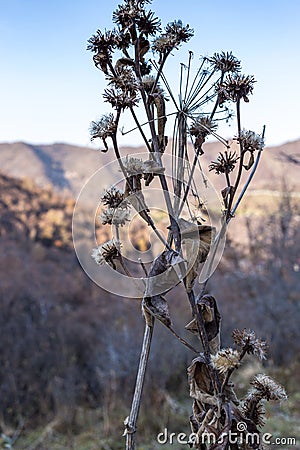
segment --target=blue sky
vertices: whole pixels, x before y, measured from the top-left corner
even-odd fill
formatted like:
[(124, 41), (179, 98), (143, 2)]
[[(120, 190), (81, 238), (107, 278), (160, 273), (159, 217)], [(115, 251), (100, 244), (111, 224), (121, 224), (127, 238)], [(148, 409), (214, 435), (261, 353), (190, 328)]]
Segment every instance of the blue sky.
[[(26, 141), (32, 143), (66, 142), (81, 145), (90, 145), (88, 129), (91, 121), (109, 111), (109, 105), (102, 102), (101, 94), (105, 86), (102, 73), (93, 67), (90, 52), (85, 51), (87, 39), (98, 29), (111, 28), (111, 14), (119, 2), (112, 0), (0, 0), (0, 57), (2, 63), (0, 93), (0, 141)], [(243, 105), (243, 127), (259, 132), (266, 123), (267, 145), (273, 145), (300, 138), (298, 111), (300, 100), (299, 78), (300, 68), (299, 48), (300, 44), (300, 2), (296, 0), (254, 0), (247, 2), (240, 0), (212, 0), (208, 1), (196, 0), (175, 1), (163, 0), (154, 0), (151, 7), (162, 19), (163, 24), (178, 18), (195, 29), (195, 37), (179, 51), (175, 52), (168, 70), (173, 87), (178, 85), (177, 67), (186, 60), (189, 49), (195, 53), (194, 63), (200, 55), (209, 55), (217, 51), (232, 51), (242, 62), (244, 73), (254, 75), (257, 81), (250, 103)], [(121, 143), (135, 145), (140, 144), (136, 135), (126, 135)]]

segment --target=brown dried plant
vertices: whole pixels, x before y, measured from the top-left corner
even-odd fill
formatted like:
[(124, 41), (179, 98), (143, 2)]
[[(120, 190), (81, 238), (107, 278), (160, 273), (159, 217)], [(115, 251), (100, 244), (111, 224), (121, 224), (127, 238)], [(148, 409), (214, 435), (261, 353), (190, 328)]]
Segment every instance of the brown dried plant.
[[(102, 98), (112, 106), (113, 112), (91, 123), (91, 139), (101, 138), (107, 152), (109, 139), (124, 176), (124, 192), (113, 188), (102, 196), (102, 201), (107, 208), (100, 217), (103, 223), (110, 223), (114, 230), (115, 238), (93, 251), (93, 256), (98, 264), (108, 264), (117, 270), (116, 261), (121, 263), (120, 269), (131, 275), (122, 254), (122, 246), (119, 240), (119, 227), (126, 224), (128, 208), (132, 206), (155, 232), (164, 245), (164, 250), (156, 256), (149, 270), (141, 263), (140, 268), (145, 284), (145, 290), (141, 302), (145, 324), (145, 331), (134, 395), (130, 413), (125, 422), (126, 450), (134, 450), (138, 416), (155, 320), (161, 322), (183, 344), (196, 354), (188, 370), (191, 397), (193, 401), (191, 428), (197, 438), (190, 446), (201, 449), (217, 449), (262, 448), (261, 444), (247, 446), (245, 432), (241, 434), (241, 443), (229, 443), (229, 431), (235, 432), (240, 421), (244, 422), (249, 432), (258, 432), (264, 421), (263, 400), (280, 400), (286, 397), (285, 390), (265, 375), (257, 375), (252, 382), (252, 388), (245, 400), (238, 401), (231, 382), (231, 375), (240, 366), (245, 355), (252, 354), (261, 359), (265, 358), (266, 344), (250, 330), (234, 330), (233, 337), (236, 348), (221, 349), (220, 325), (221, 319), (216, 299), (207, 292), (207, 282), (211, 278), (218, 255), (218, 247), (255, 173), (264, 145), (264, 128), (261, 135), (241, 127), (241, 102), (249, 102), (255, 81), (252, 75), (241, 75), (241, 62), (230, 52), (215, 53), (212, 57), (202, 57), (200, 66), (192, 78), (192, 52), (190, 52), (187, 66), (181, 65), (179, 101), (173, 92), (164, 73), (165, 63), (174, 50), (190, 40), (195, 32), (180, 20), (169, 23), (162, 32), (161, 22), (147, 6), (152, 0), (124, 0), (113, 13), (114, 30), (103, 32), (99, 30), (88, 40), (88, 49), (92, 51), (95, 66), (103, 72), (108, 84)], [(203, 214), (205, 213), (195, 174), (198, 166), (203, 175), (203, 144), (210, 135), (224, 145), (224, 151), (205, 168), (224, 177), (224, 188), (221, 193), (223, 202), (221, 225), (219, 231), (211, 224), (205, 224), (191, 209), (191, 199), (196, 200)], [(201, 344), (197, 349), (180, 337), (173, 327), (167, 300), (164, 295), (179, 283), (184, 285), (191, 312), (191, 321), (185, 328), (198, 336)], [(118, 141), (118, 131), (121, 115), (125, 110), (129, 111), (144, 141), (149, 157), (146, 161), (133, 157), (122, 157)], [(159, 181), (168, 216), (167, 239), (159, 232), (146, 202), (143, 191), (155, 178)], [(239, 147), (238, 153), (231, 149), (231, 143), (217, 134), (218, 123), (222, 120), (231, 121), (236, 116), (236, 140)], [(165, 129), (167, 120), (174, 120), (174, 132), (171, 144), (172, 170), (171, 181), (165, 174), (164, 158), (167, 153), (168, 138)], [(197, 253), (193, 263), (189, 266), (185, 255), (186, 247)], [(252, 169), (243, 187), (240, 186), (243, 172)], [(214, 433), (216, 443), (212, 444), (205, 439), (206, 433)], [(142, 109), (146, 117), (146, 123), (142, 123), (137, 112)], [(197, 283), (197, 279), (205, 264), (206, 276)], [(168, 113), (167, 100), (176, 112)], [(189, 217), (183, 217), (183, 209), (189, 212)]]

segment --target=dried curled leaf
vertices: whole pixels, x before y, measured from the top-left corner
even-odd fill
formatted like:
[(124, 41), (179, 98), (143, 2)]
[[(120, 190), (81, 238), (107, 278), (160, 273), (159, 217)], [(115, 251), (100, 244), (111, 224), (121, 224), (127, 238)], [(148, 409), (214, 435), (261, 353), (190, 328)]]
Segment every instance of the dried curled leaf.
[(215, 228), (207, 225), (201, 225), (198, 223), (190, 222), (184, 219), (180, 218), (178, 222), (179, 227), (186, 254), (186, 258), (188, 262), (190, 261), (186, 278), (186, 286), (187, 292), (191, 291), (198, 274), (199, 267), (201, 263), (206, 261), (215, 232)]
[[(144, 297), (142, 305), (143, 309), (146, 313), (150, 313), (152, 315), (166, 326), (169, 327), (171, 326), (171, 321), (168, 304), (166, 300), (161, 296), (159, 295), (155, 295), (157, 296), (148, 297)], [(147, 321), (147, 316), (146, 319)]]
[(145, 297), (150, 297), (157, 294), (164, 293), (168, 291), (178, 284), (181, 280), (181, 274), (179, 268), (179, 264), (184, 262), (184, 259), (176, 252), (172, 250), (166, 250), (156, 257), (152, 264), (146, 284)]
[(198, 302), (199, 307), (203, 310), (203, 318), (207, 335), (209, 342), (210, 348), (213, 355), (220, 349), (220, 336), (221, 316), (218, 309), (216, 300), (213, 296), (209, 295), (204, 295)]
[[(209, 295), (204, 295), (198, 302), (199, 307), (202, 309), (203, 319), (210, 347), (212, 354), (215, 354), (220, 348), (220, 332), (221, 316), (218, 309), (216, 300), (213, 296)], [(186, 329), (194, 334), (199, 335), (196, 319), (193, 319), (190, 323), (185, 326)]]
[(218, 400), (213, 394), (213, 388), (210, 377), (206, 362), (204, 355), (201, 355), (193, 360), (192, 363), (188, 368), (188, 376), (190, 388), (190, 396), (199, 402), (203, 411), (204, 405), (218, 405)]

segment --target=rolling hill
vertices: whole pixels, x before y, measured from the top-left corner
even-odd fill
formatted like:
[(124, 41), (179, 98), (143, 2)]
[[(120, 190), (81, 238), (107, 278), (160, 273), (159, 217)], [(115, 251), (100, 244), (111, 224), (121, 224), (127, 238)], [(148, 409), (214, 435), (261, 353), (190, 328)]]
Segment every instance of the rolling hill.
[[(76, 198), (84, 184), (97, 169), (101, 168), (101, 183), (103, 180), (103, 187), (112, 183), (118, 175), (109, 165), (115, 158), (112, 150), (105, 154), (91, 148), (75, 146), (62, 143), (57, 143), (50, 145), (33, 145), (22, 142), (0, 144), (0, 172), (18, 178), (30, 178), (40, 187), (51, 187), (57, 192), (67, 197), (71, 196)], [(251, 186), (252, 191), (270, 191), (279, 190), (284, 176), (291, 190), (300, 191), (298, 170), (300, 165), (292, 162), (300, 157), (300, 140), (273, 147), (265, 147), (259, 167)], [(216, 158), (218, 152), (222, 150), (222, 145), (216, 142), (204, 144), (205, 153), (202, 157), (208, 162)], [(133, 148), (127, 147), (121, 149), (121, 154), (125, 156), (129, 154), (143, 152), (143, 147)], [(217, 188), (221, 188), (223, 183), (221, 178), (209, 172), (209, 178)]]

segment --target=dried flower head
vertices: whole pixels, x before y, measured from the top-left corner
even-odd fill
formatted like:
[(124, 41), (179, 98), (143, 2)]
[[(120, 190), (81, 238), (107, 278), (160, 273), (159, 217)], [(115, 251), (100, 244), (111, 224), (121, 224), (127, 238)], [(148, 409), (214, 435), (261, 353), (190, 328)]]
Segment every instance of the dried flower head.
[(204, 115), (200, 115), (194, 119), (192, 124), (191, 125), (190, 130), (190, 134), (197, 137), (201, 136), (203, 139), (207, 136), (213, 132), (215, 132), (217, 128), (217, 126), (216, 122), (211, 119), (207, 116)]
[(131, 2), (131, 5), (129, 2), (125, 1), (123, 5), (118, 5), (117, 9), (113, 12), (113, 16), (112, 17), (114, 22), (123, 30), (132, 26), (135, 18), (139, 15), (139, 8), (137, 4), (133, 4), (137, 2)]
[(241, 68), (241, 64), (239, 60), (232, 54), (232, 52), (223, 52), (219, 53), (214, 53), (214, 55), (210, 58), (208, 58), (208, 60), (215, 70), (219, 70), (224, 73), (229, 72), (240, 72)]
[(98, 217), (102, 224), (105, 225), (107, 224), (112, 225), (117, 225), (121, 226), (125, 225), (128, 220), (129, 214), (129, 213), (128, 209), (120, 208), (109, 208), (105, 210), (98, 216)]
[(154, 12), (150, 11), (146, 12), (143, 9), (137, 18), (136, 17), (136, 22), (138, 30), (146, 36), (146, 37), (155, 35), (157, 32), (161, 31), (161, 21), (155, 16)]
[(160, 60), (162, 60), (164, 56), (166, 56), (174, 49), (179, 47), (183, 43), (188, 41), (194, 34), (194, 30), (189, 27), (189, 25), (184, 26), (181, 20), (168, 23), (165, 29), (165, 33), (162, 33), (159, 37), (155, 39), (152, 45), (152, 51), (160, 53)]
[(91, 257), (96, 261), (97, 264), (102, 265), (106, 263), (110, 265), (115, 269), (116, 267), (114, 261), (115, 260), (120, 258), (120, 252), (119, 250), (120, 246), (120, 242), (118, 241), (110, 240), (95, 249), (93, 249)]
[(102, 32), (102, 31), (98, 29), (95, 35), (93, 35), (89, 40), (88, 38), (88, 43), (87, 50), (89, 50), (95, 53), (102, 53), (107, 55), (110, 54), (113, 49), (116, 45), (116, 37), (117, 33), (116, 30), (111, 30), (113, 31), (108, 30), (103, 33)]
[(238, 367), (240, 363), (239, 358), (239, 354), (237, 351), (230, 348), (226, 348), (228, 349), (223, 349), (218, 351), (216, 354), (211, 356), (212, 363), (215, 369), (222, 374), (224, 374), (229, 370), (230, 370), (234, 369)]
[(265, 423), (265, 417), (266, 411), (264, 406), (261, 401), (262, 399), (257, 395), (257, 391), (250, 389), (248, 394), (241, 407), (242, 413), (245, 417), (253, 421), (258, 427), (263, 427)]
[(224, 82), (217, 84), (216, 88), (218, 95), (218, 99), (220, 107), (226, 100), (230, 100), (236, 102), (242, 99), (246, 102), (249, 102), (248, 94), (252, 94), (253, 90), (253, 85), (255, 81), (254, 76), (248, 76), (237, 74), (232, 75), (228, 75)]
[(142, 175), (144, 172), (144, 164), (142, 160), (138, 158), (130, 157), (127, 156), (125, 160), (123, 162), (124, 167), (128, 175), (128, 176), (137, 175)]
[(101, 198), (101, 202), (105, 205), (110, 207), (111, 208), (121, 208), (125, 209), (129, 207), (129, 203), (128, 202), (125, 198), (124, 192), (120, 190), (113, 186), (110, 189), (106, 190)]
[(123, 109), (135, 107), (139, 101), (138, 95), (136, 89), (132, 89), (128, 84), (127, 89), (115, 88), (105, 89), (103, 96), (105, 102), (109, 102), (113, 108), (120, 109), (125, 110)]
[(163, 90), (160, 86), (159, 83), (156, 82), (156, 77), (155, 77), (151, 75), (145, 75), (142, 79), (143, 86), (145, 90), (148, 94), (163, 94)]
[(91, 124), (90, 129), (91, 140), (98, 138), (104, 139), (113, 135), (116, 129), (114, 119), (114, 117), (112, 113), (108, 113), (110, 114), (103, 115), (98, 122), (92, 120)]
[(135, 91), (139, 88), (133, 71), (131, 67), (127, 63), (127, 58), (119, 58), (116, 63), (115, 68), (116, 76), (114, 75), (107, 76), (108, 84), (116, 88), (122, 89), (124, 91)]
[(108, 74), (108, 66), (111, 61), (111, 57), (113, 50), (118, 44), (118, 39), (117, 32), (114, 30), (110, 31), (106, 31), (102, 34), (101, 30), (97, 30), (96, 34), (91, 37), (88, 41), (87, 51), (88, 50), (92, 51), (95, 54), (93, 58), (96, 67), (101, 69), (105, 74)]
[(97, 138), (98, 138), (102, 139), (103, 143), (107, 152), (108, 148), (106, 140), (107, 138), (112, 136), (116, 132), (116, 128), (113, 114), (109, 112), (109, 114), (104, 115), (97, 121), (92, 121), (90, 127), (90, 133), (91, 139), (92, 141)]
[(224, 153), (220, 152), (218, 156), (216, 161), (212, 161), (209, 165), (209, 171), (215, 170), (215, 173), (218, 174), (223, 173), (227, 174), (233, 171), (237, 162), (239, 158), (236, 153), (237, 152), (231, 152), (225, 151)]
[(136, 37), (136, 29), (145, 36), (154, 35), (160, 30), (160, 21), (155, 15), (152, 11), (145, 11), (145, 4), (152, 2), (146, 0), (142, 1), (134, 0), (125, 0), (123, 4), (118, 6), (118, 7), (113, 13), (113, 21), (117, 24), (121, 31), (129, 31), (131, 38), (132, 44)]
[[(264, 374), (258, 374), (252, 379), (250, 383), (255, 389), (257, 395), (267, 400), (276, 400), (278, 401), (287, 399), (287, 395), (284, 388), (274, 380), (270, 377)], [(252, 390), (253, 395), (256, 393)]]
[(262, 340), (257, 338), (255, 332), (251, 330), (245, 330), (247, 329), (241, 330), (235, 329), (232, 334), (235, 343), (249, 354), (253, 354), (262, 360), (266, 358), (266, 350), (268, 346), (266, 342)]
[(243, 129), (238, 137), (234, 138), (242, 145), (243, 151), (248, 151), (252, 153), (255, 151), (260, 151), (264, 146), (264, 141), (263, 137), (253, 131), (249, 130)]

